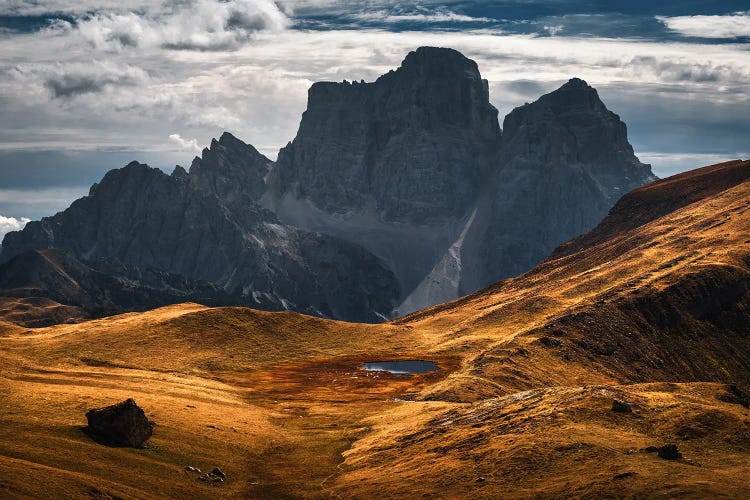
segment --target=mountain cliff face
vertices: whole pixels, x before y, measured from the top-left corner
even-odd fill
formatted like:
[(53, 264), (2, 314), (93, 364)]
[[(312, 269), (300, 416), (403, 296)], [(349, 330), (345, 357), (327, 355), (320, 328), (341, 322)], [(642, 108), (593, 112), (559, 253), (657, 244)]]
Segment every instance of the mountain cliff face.
[(648, 166), (638, 161), (627, 139), (626, 125), (601, 102), (595, 89), (575, 78), (556, 91), (513, 111), (505, 120), (502, 134), (498, 126), (495, 108), (490, 104), (486, 81), (482, 79), (476, 64), (453, 50), (424, 47), (408, 55), (400, 67), (372, 83), (321, 83), (313, 85), (296, 139), (281, 151), (263, 203), (286, 223), (332, 235), (362, 245), (385, 261), (395, 272), (404, 294), (395, 314), (403, 314), (483, 288), (501, 278), (522, 274), (542, 260), (559, 244), (594, 227), (624, 192), (655, 179)]
[(253, 204), (262, 196), (266, 189), (265, 179), (273, 166), (273, 162), (258, 152), (253, 146), (246, 144), (228, 133), (224, 133), (219, 140), (212, 140), (210, 148), (204, 148), (201, 157), (196, 157), (191, 165), (189, 178), (190, 184), (200, 190), (207, 191), (217, 196), (225, 203), (243, 202)]
[(463, 259), (475, 265), (464, 273), (459, 294), (471, 293), (500, 279), (519, 275), (543, 260), (557, 245), (594, 227), (622, 195), (633, 189), (656, 179), (649, 167), (638, 160), (628, 142), (626, 126), (617, 115), (608, 110), (594, 89), (580, 79), (572, 79), (559, 89), (513, 111), (505, 118), (502, 142), (495, 169), (487, 183), (490, 189), (478, 220), (486, 221), (486, 225), (473, 227), (467, 236), (466, 254)]
[[(252, 203), (238, 204), (229, 191), (232, 185), (220, 174), (208, 173), (213, 163), (221, 167), (230, 155), (218, 142), (206, 156), (208, 160), (195, 162), (196, 179), (177, 168), (172, 176), (135, 162), (121, 169), (110, 171), (99, 184), (93, 186), (88, 196), (78, 200), (62, 213), (29, 224), (23, 231), (6, 235), (3, 253), (3, 261), (29, 250), (55, 248), (81, 259), (98, 270), (142, 280), (152, 269), (213, 284), (243, 303), (266, 309), (293, 309), (319, 315), (363, 321), (378, 321), (391, 310), (398, 289), (392, 274), (374, 257), (358, 246), (326, 236), (281, 225), (272, 213)], [(224, 193), (229, 202), (218, 196), (214, 192)], [(212, 189), (199, 189), (204, 185), (210, 185)]]
[[(31, 250), (20, 254), (0, 265), (0, 295), (5, 301), (20, 305), (14, 309), (25, 309), (25, 314), (14, 322), (30, 327), (45, 326), (59, 322), (76, 321), (134, 311), (143, 311), (178, 302), (197, 301), (206, 304), (224, 305), (241, 304), (240, 300), (214, 285), (150, 269), (136, 280), (123, 276), (98, 271), (84, 264), (67, 254), (55, 249), (42, 250)], [(34, 307), (40, 297), (54, 302), (42, 302), (42, 308)], [(51, 318), (42, 312), (51, 310), (56, 314)], [(11, 298), (20, 300), (10, 302)]]
[(369, 212), (388, 222), (432, 225), (465, 212), (477, 196), (487, 167), (487, 159), (494, 153), (500, 136), (496, 109), (490, 104), (487, 80), (482, 79), (475, 63), (454, 50), (423, 47), (407, 56), (400, 67), (371, 83), (315, 83), (309, 91), (308, 108), (303, 115), (297, 138), (279, 153), (277, 190), (309, 201), (327, 213)]
[(148, 269), (210, 283), (253, 306), (272, 309), (286, 308), (342, 319), (372, 322), (413, 311), (475, 291), (505, 277), (520, 275), (544, 259), (561, 243), (594, 227), (623, 193), (655, 179), (649, 168), (635, 158), (624, 123), (601, 102), (595, 89), (575, 78), (559, 89), (511, 112), (505, 120), (503, 133), (476, 63), (452, 49), (423, 47), (407, 55), (400, 67), (370, 83), (317, 83), (312, 85), (297, 136), (280, 153), (276, 163), (227, 132), (205, 149), (187, 172), (179, 166), (171, 176), (137, 163), (108, 173), (99, 185), (64, 212), (8, 235), (3, 243), (2, 262), (27, 250), (58, 248), (100, 270), (140, 279)]

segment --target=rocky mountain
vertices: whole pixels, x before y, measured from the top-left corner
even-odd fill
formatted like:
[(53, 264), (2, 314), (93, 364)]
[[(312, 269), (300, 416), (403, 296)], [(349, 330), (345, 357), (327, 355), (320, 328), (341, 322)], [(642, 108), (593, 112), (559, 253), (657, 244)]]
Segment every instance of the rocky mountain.
[(462, 262), (470, 264), (464, 266), (458, 296), (478, 290), (502, 278), (520, 275), (547, 257), (557, 245), (594, 227), (622, 195), (633, 189), (656, 179), (649, 166), (641, 163), (634, 154), (632, 146), (628, 143), (626, 126), (617, 115), (608, 110), (599, 97), (597, 91), (581, 80), (574, 78), (557, 90), (511, 112), (504, 121), (502, 142), (495, 169), (485, 184), (490, 188), (478, 210), (478, 222), (468, 232)]
[(544, 259), (557, 245), (592, 228), (623, 194), (656, 178), (634, 155), (624, 123), (602, 103), (595, 89), (575, 78), (559, 89), (509, 113), (501, 132), (488, 87), (475, 62), (452, 49), (424, 47), (408, 54), (399, 68), (371, 82), (316, 83), (311, 87), (297, 136), (272, 161), (227, 132), (205, 149), (187, 171), (178, 166), (171, 176), (137, 163), (109, 173), (88, 195), (61, 213), (5, 237), (0, 262), (26, 251), (56, 248), (102, 272), (142, 280), (149, 269), (210, 284), (245, 304), (268, 309), (290, 309), (339, 319), (377, 321), (433, 305), (482, 288), (502, 278), (519, 275)]
[[(399, 291), (393, 275), (374, 257), (358, 246), (326, 236), (282, 225), (272, 213), (250, 202), (238, 203), (231, 195), (226, 199), (198, 186), (207, 185), (220, 192), (224, 187), (207, 172), (213, 166), (225, 165), (225, 147), (216, 142), (207, 152), (205, 162), (194, 162), (195, 178), (179, 168), (170, 176), (159, 170), (134, 162), (123, 168), (111, 171), (83, 197), (62, 213), (29, 224), (23, 231), (7, 234), (2, 256), (4, 261), (30, 250), (54, 248), (76, 257), (98, 271), (129, 277), (149, 286), (148, 277), (157, 271), (215, 285), (236, 302), (270, 310), (293, 309), (319, 315), (362, 321), (377, 321), (390, 312)], [(226, 134), (222, 139), (224, 143), (235, 140)], [(188, 290), (180, 289), (178, 294), (189, 297)]]
[(403, 292), (396, 314), (402, 314), (473, 292), (505, 277), (520, 275), (545, 258), (557, 245), (594, 227), (623, 193), (655, 179), (648, 166), (639, 162), (628, 142), (626, 125), (602, 103), (596, 91), (580, 79), (573, 79), (554, 92), (517, 109), (506, 118), (502, 134), (498, 126), (495, 108), (490, 104), (487, 81), (483, 80), (475, 63), (452, 49), (423, 47), (407, 55), (400, 68), (371, 83), (321, 83), (313, 85), (296, 139), (280, 152), (277, 166), (272, 171), (264, 203), (284, 222), (359, 243), (393, 268)]
[(209, 148), (204, 148), (201, 156), (194, 159), (190, 169), (189, 181), (191, 185), (200, 190), (211, 192), (218, 197), (225, 203), (254, 204), (266, 191), (266, 179), (274, 163), (256, 150), (253, 146), (246, 144), (228, 133), (224, 133), (218, 141), (213, 139)]
[(436, 225), (467, 211), (477, 197), (482, 179), (487, 175), (488, 161), (496, 150), (500, 134), (496, 110), (489, 102), (488, 82), (482, 79), (476, 64), (455, 50), (424, 47), (407, 55), (400, 68), (381, 77), (372, 83), (316, 83), (309, 90), (308, 107), (303, 115), (297, 138), (279, 153), (276, 190), (308, 201), (324, 212), (334, 214), (357, 213), (375, 215), (383, 222)]

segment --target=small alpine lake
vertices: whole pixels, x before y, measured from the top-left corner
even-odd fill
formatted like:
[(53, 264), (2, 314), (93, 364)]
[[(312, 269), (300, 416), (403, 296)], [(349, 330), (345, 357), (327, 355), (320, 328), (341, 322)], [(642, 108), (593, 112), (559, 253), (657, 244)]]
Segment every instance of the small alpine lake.
[(403, 375), (418, 374), (440, 370), (440, 367), (435, 363), (431, 361), (417, 360), (403, 360), (401, 361), (384, 361), (368, 362), (364, 364), (363, 368), (367, 371), (383, 371), (398, 375)]

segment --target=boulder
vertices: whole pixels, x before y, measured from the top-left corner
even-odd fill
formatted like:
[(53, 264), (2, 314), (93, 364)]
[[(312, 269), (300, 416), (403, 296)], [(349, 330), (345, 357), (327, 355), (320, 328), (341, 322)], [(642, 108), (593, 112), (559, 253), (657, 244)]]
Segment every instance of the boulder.
[(612, 407), (612, 412), (628, 413), (632, 413), (632, 405), (629, 403), (617, 400), (613, 400)]
[(98, 409), (92, 409), (86, 413), (88, 424), (86, 431), (96, 442), (110, 446), (118, 446), (139, 448), (152, 436), (154, 423), (147, 418), (144, 412), (132, 398), (114, 405)]
[(676, 445), (672, 444), (668, 444), (658, 448), (658, 457), (669, 460), (675, 460), (682, 459), (682, 455), (679, 451)]

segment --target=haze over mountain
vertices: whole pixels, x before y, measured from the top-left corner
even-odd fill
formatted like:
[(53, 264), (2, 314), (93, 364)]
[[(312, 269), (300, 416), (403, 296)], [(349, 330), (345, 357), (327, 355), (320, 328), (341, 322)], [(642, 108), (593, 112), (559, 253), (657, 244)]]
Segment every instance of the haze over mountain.
[(176, 275), (217, 287), (237, 302), (268, 309), (290, 309), (338, 319), (376, 321), (456, 298), (532, 268), (562, 242), (592, 228), (623, 193), (654, 179), (649, 167), (639, 162), (628, 142), (625, 124), (601, 102), (596, 91), (579, 78), (511, 113), (505, 120), (503, 133), (477, 65), (453, 49), (423, 47), (407, 55), (401, 67), (372, 82), (314, 83), (297, 137), (272, 161), (227, 132), (194, 160), (189, 173), (178, 166), (171, 176), (135, 162), (107, 174), (89, 193), (61, 214), (28, 224), (23, 231), (6, 235), (0, 260), (5, 261), (28, 250), (56, 248), (98, 270), (137, 280), (150, 270)]

